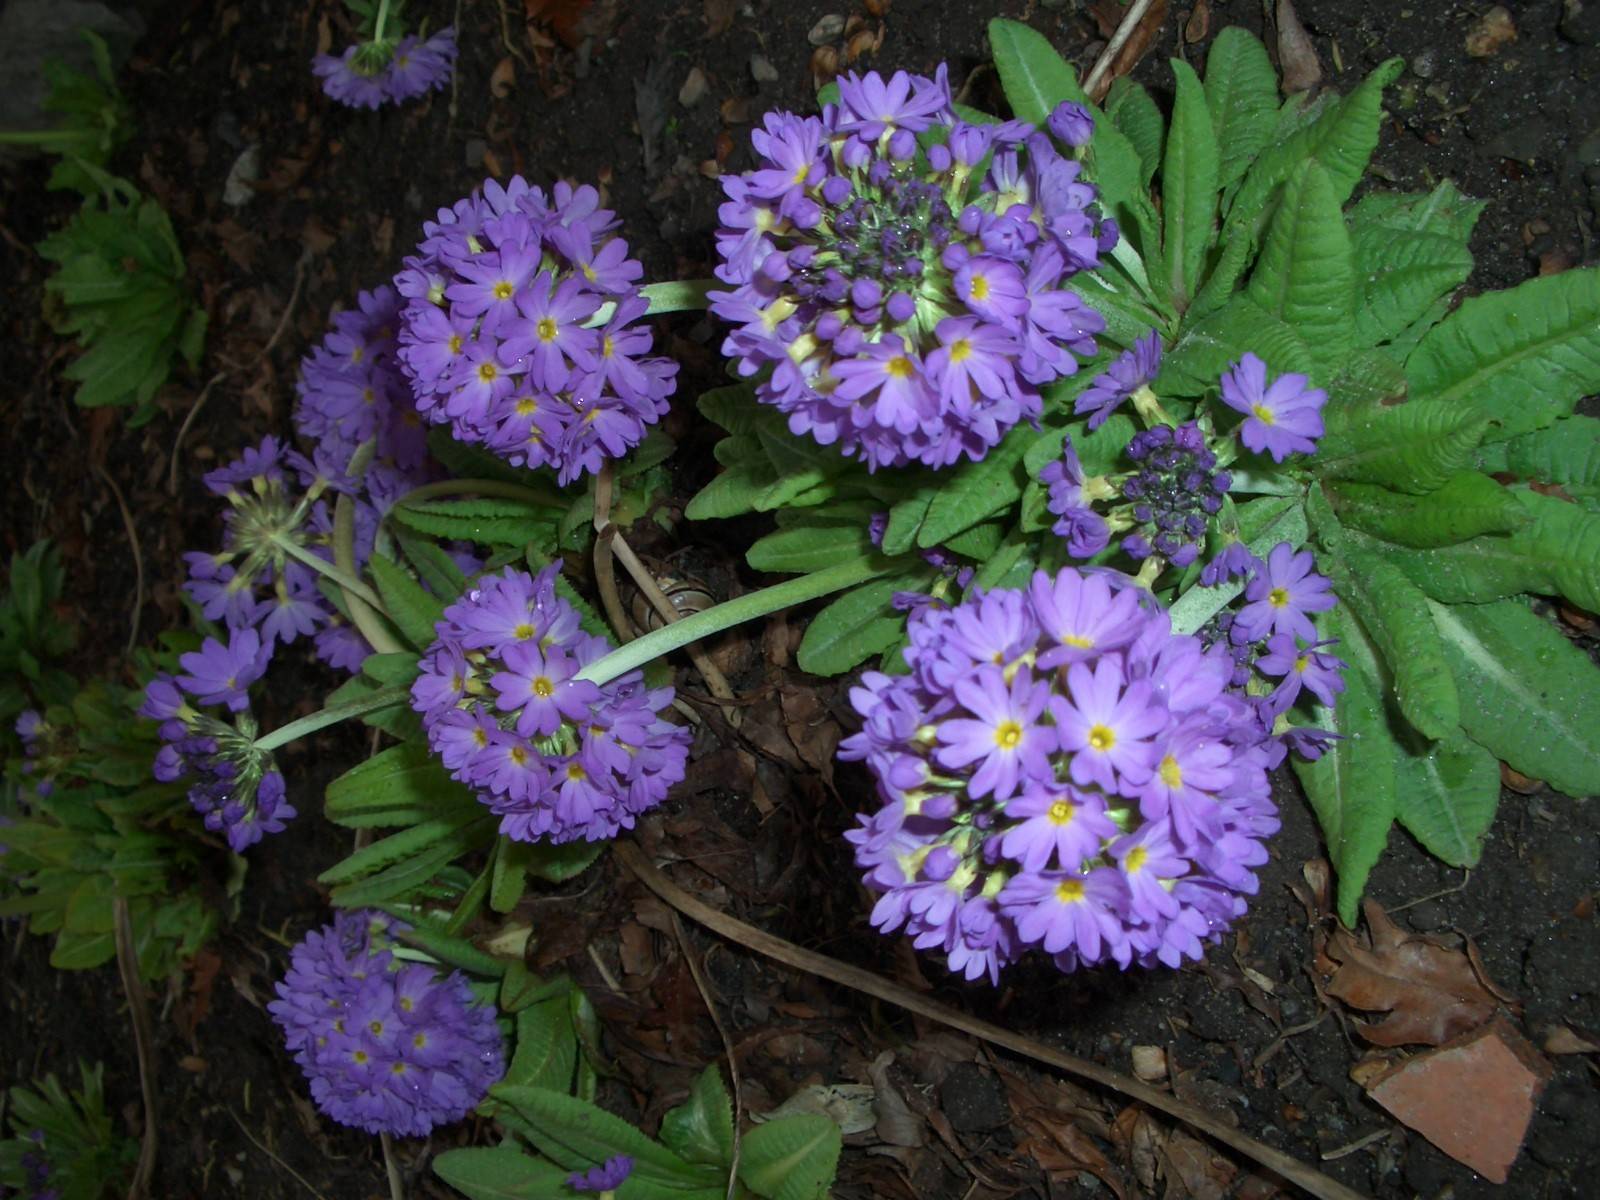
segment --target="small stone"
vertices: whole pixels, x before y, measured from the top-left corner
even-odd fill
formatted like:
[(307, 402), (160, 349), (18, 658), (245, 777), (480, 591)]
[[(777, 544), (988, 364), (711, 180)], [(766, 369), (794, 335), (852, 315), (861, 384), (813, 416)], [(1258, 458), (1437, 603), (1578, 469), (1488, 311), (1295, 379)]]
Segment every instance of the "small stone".
[(1431, 932), (1436, 931), (1448, 925), (1450, 920), (1449, 915), (1444, 905), (1436, 900), (1424, 900), (1412, 906), (1407, 912), (1406, 919), (1412, 928), (1420, 932)]
[(1414, 75), (1424, 80), (1431, 79), (1437, 72), (1437, 51), (1432, 47), (1428, 47), (1419, 52), (1411, 61), (1410, 68)]
[(692, 107), (702, 99), (708, 89), (708, 83), (704, 73), (698, 66), (691, 69), (682, 85), (678, 94), (678, 100), (684, 107)]
[(231, 167), (225, 181), (222, 198), (224, 204), (234, 208), (242, 207), (251, 201), (256, 194), (252, 185), (260, 178), (260, 147), (256, 144), (249, 144), (237, 157)]
[(1131, 1048), (1132, 1071), (1135, 1077), (1146, 1083), (1153, 1083), (1165, 1082), (1167, 1075), (1167, 1060), (1165, 1051), (1158, 1045), (1136, 1045)]
[(1466, 36), (1466, 50), (1469, 56), (1481, 58), (1493, 55), (1503, 45), (1516, 39), (1517, 34), (1511, 14), (1504, 6), (1497, 5), (1490, 9), (1475, 23)]
[(1504, 1017), (1497, 1017), (1479, 1028), (1409, 1059), (1371, 1083), (1368, 1095), (1401, 1122), (1422, 1135), (1449, 1156), (1496, 1183), (1504, 1183), (1522, 1145), (1538, 1097), (1552, 1072), (1550, 1064)]
[(1583, 46), (1600, 46), (1600, 0), (1564, 0), (1563, 12), (1558, 25), (1558, 31), (1565, 40)]
[(779, 74), (776, 68), (766, 56), (759, 54), (753, 54), (750, 59), (749, 68), (752, 76), (758, 84), (776, 82), (779, 78)]
[(844, 16), (837, 14), (827, 14), (820, 18), (808, 32), (808, 42), (814, 46), (821, 46), (833, 41), (843, 33), (846, 21)]

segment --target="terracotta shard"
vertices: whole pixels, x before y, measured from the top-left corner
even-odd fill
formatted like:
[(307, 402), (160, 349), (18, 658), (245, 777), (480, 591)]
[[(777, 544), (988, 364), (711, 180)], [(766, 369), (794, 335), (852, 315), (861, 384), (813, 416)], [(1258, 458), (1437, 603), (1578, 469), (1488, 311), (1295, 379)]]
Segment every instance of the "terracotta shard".
[(1441, 1151), (1495, 1183), (1504, 1183), (1521, 1146), (1539, 1095), (1551, 1075), (1551, 1065), (1504, 1017), (1497, 1017), (1484, 1026), (1433, 1049), (1414, 1056), (1377, 1078), (1368, 1089), (1368, 1094), (1399, 1121), (1423, 1135)]

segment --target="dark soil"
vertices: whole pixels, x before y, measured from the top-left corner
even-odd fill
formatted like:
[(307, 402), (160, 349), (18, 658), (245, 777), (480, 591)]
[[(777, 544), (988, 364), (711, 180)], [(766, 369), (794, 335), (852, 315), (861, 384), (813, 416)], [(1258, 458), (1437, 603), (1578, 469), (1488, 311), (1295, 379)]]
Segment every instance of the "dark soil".
[[(215, 513), (198, 474), (266, 433), (286, 434), (297, 360), (322, 335), (329, 312), (393, 273), (425, 216), (494, 174), (600, 181), (651, 279), (707, 276), (720, 189), (707, 174), (749, 165), (748, 122), (770, 107), (808, 108), (813, 93), (808, 32), (823, 12), (862, 8), (731, 0), (525, 0), (558, 23), (524, 28), (521, 3), (414, 3), (437, 22), (457, 19), (463, 52), (455, 91), (397, 111), (353, 112), (326, 102), (306, 68), (324, 29), (342, 45), (339, 5), (147, 3), (147, 33), (122, 76), (141, 131), (117, 166), (168, 206), (212, 318), (203, 371), (167, 387), (158, 419), (131, 431), (120, 413), (77, 410), (58, 372), (69, 351), (39, 319), (44, 265), (28, 249), (70, 211), (37, 164), (6, 165), (0, 268), (9, 282), (0, 374), (6, 381), (5, 550), (53, 537), (69, 565), (68, 603), (84, 628), (79, 668), (99, 672), (127, 637), (132, 596), (145, 634), (179, 620), (180, 553), (216, 541)], [(706, 766), (641, 836), (658, 860), (689, 860), (677, 877), (744, 919), (1126, 1072), (1135, 1046), (1163, 1047), (1180, 1095), (1223, 1112), (1245, 1130), (1375, 1197), (1594, 1196), (1600, 1102), (1592, 1056), (1561, 1056), (1504, 1192), (1389, 1119), (1350, 1077), (1366, 1047), (1319, 994), (1308, 915), (1289, 890), (1321, 850), (1312, 817), (1289, 777), (1279, 781), (1285, 823), (1248, 920), (1201, 966), (1176, 973), (1069, 977), (1023, 968), (998, 992), (957, 983), (866, 927), (866, 904), (839, 837), (867, 786), (854, 768), (820, 778), (802, 747), (754, 754), (711, 731), (696, 749)], [(869, 1082), (868, 1067), (885, 1050), (919, 1131), (911, 1147), (853, 1135), (840, 1168), (838, 1196), (1166, 1195), (1269, 1196), (1270, 1187), (1108, 1096), (1057, 1084), (1031, 1067), (690, 931), (741, 1059), (747, 1109), (769, 1109), (807, 1082)], [(1344, 90), (1392, 53), (1412, 63), (1392, 95), (1375, 173), (1401, 189), (1449, 178), (1489, 203), (1474, 238), (1476, 290), (1594, 259), (1592, 225), (1600, 213), (1600, 29), (1556, 0), (1515, 4), (1516, 40), (1477, 60), (1463, 46), (1481, 6), (1434, 0), (1299, 0), (1330, 85)], [(309, 814), (252, 853), (241, 901), (209, 959), (157, 995), (161, 1153), (153, 1194), (170, 1198), (379, 1197), (387, 1192), (376, 1142), (319, 1117), (263, 1008), (293, 940), (328, 918), (314, 875), (348, 851), (347, 836)], [(1600, 809), (1546, 791), (1507, 795), (1479, 869), (1446, 871), (1397, 831), (1369, 893), (1413, 929), (1468, 935), (1536, 1042), (1553, 1021), (1600, 1030), (1600, 940), (1594, 929)], [(572, 970), (599, 1007), (618, 1069), (601, 1098), (649, 1125), (723, 1049), (660, 907), (612, 861), (530, 905), (540, 968)], [(114, 1115), (132, 1133), (143, 1119), (126, 1009), (113, 967), (74, 975), (49, 969), (47, 942), (16, 929), (4, 939), (0, 1084), (103, 1059)], [(929, 71), (943, 59), (977, 105), (999, 102), (982, 34), (994, 11), (1029, 21), (1086, 70), (1104, 39), (1078, 1), (892, 0), (880, 49), (860, 65)], [(824, 722), (840, 698), (784, 667), (782, 623), (723, 650), (739, 686), (773, 705), (816, 694)], [(1257, 0), (1211, 0), (1205, 35), (1189, 0), (1175, 0), (1156, 47), (1135, 73), (1164, 98), (1168, 54), (1203, 60), (1210, 36), (1229, 23), (1261, 30)], [(715, 328), (690, 316), (662, 323), (686, 371), (681, 400), (718, 380)], [(353, 733), (288, 755), (302, 811), (363, 748)], [(489, 1133), (468, 1124), (399, 1148), (415, 1196), (446, 1196), (426, 1167), (433, 1153)], [(714, 573), (736, 578), (738, 556), (726, 531), (686, 528), (679, 537)], [(228, 170), (247, 145), (259, 145), (262, 181), (242, 209), (221, 203)], [(685, 482), (710, 471), (711, 432), (694, 426), (684, 401), (672, 428), (689, 455)], [(275, 718), (303, 709), (326, 676), (277, 683)], [(175, 498), (165, 484), (179, 424), (218, 373), (182, 448)], [(125, 494), (145, 566), (141, 592), (111, 478)], [(745, 800), (751, 773), (776, 812), (760, 820)], [(693, 108), (677, 97), (693, 68), (709, 85)], [(757, 53), (777, 67), (778, 81), (758, 85), (749, 65)]]

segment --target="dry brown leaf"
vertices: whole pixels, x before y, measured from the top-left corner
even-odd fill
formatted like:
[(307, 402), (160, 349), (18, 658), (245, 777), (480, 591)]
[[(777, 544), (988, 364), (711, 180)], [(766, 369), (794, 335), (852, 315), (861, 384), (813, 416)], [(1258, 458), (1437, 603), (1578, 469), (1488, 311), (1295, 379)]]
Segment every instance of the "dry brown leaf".
[(1197, 0), (1185, 23), (1183, 32), (1185, 42), (1195, 44), (1204, 40), (1209, 32), (1210, 14), (1208, 0)]
[(1504, 6), (1496, 5), (1485, 12), (1469, 31), (1464, 41), (1467, 55), (1478, 58), (1491, 56), (1503, 45), (1516, 39), (1517, 33), (1511, 13)]
[(593, 0), (524, 0), (525, 15), (528, 21), (545, 25), (570, 49), (576, 49), (589, 34), (583, 27), (583, 19)]
[(1376, 902), (1367, 899), (1362, 906), (1369, 932), (1365, 938), (1338, 927), (1327, 940), (1323, 951), (1334, 966), (1326, 985), (1327, 993), (1364, 1012), (1388, 1014), (1377, 1021), (1354, 1022), (1358, 1034), (1375, 1045), (1440, 1044), (1491, 1019), (1498, 1003), (1495, 993), (1485, 987), (1467, 954), (1435, 938), (1408, 933), (1393, 923)]
[(714, 37), (726, 32), (731, 28), (738, 10), (738, 0), (703, 0), (703, 13), (707, 28), (707, 37)]
[(1168, 1182), (1166, 1193), (1168, 1198), (1191, 1197), (1195, 1200), (1222, 1200), (1229, 1195), (1232, 1184), (1238, 1172), (1234, 1166), (1203, 1143), (1181, 1131), (1174, 1131), (1160, 1152)]
[(1310, 90), (1321, 81), (1322, 71), (1312, 40), (1300, 21), (1292, 0), (1278, 0), (1276, 8), (1277, 43), (1283, 91), (1287, 97)]
[(515, 87), (516, 81), (515, 63), (509, 55), (502, 57), (491, 72), (489, 83), (491, 94), (496, 98), (506, 98)]

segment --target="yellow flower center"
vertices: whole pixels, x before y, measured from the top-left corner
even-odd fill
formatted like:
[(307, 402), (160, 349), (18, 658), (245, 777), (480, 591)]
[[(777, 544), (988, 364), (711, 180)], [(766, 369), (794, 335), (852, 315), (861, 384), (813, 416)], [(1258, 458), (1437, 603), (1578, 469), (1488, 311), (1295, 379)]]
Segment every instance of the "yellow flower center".
[(1268, 594), (1268, 602), (1274, 607), (1280, 608), (1289, 604), (1290, 596), (1288, 589), (1279, 587), (1271, 590)]
[(538, 399), (533, 396), (525, 396), (518, 399), (514, 407), (515, 413), (520, 416), (530, 416), (538, 411)]
[(1269, 409), (1263, 405), (1258, 404), (1252, 406), (1251, 412), (1264, 424), (1271, 426), (1276, 425), (1276, 418), (1274, 413)]
[(549, 698), (555, 691), (553, 682), (547, 677), (540, 676), (533, 681), (532, 688), (533, 694), (543, 699)]
[(902, 355), (898, 355), (888, 361), (886, 370), (889, 375), (896, 378), (910, 378), (914, 373), (914, 367), (910, 360)]
[(383, 1032), (384, 1026), (382, 1020), (375, 1020), (369, 1023), (369, 1030), (376, 1036), (381, 1036)]
[(982, 301), (987, 299), (990, 291), (990, 286), (985, 276), (976, 274), (971, 278), (970, 287), (970, 297), (975, 300)]
[(614, 356), (614, 341), (610, 334), (603, 335), (602, 346), (602, 357), (608, 359)]
[(1097, 752), (1106, 752), (1116, 744), (1116, 736), (1113, 730), (1104, 725), (1098, 724), (1091, 727), (1088, 736), (1088, 745)]
[(1081, 902), (1085, 895), (1085, 888), (1081, 879), (1067, 879), (1061, 881), (1056, 888), (1056, 898), (1063, 903), (1070, 904)]
[(1095, 644), (1093, 638), (1077, 634), (1065, 634), (1060, 637), (1061, 642), (1065, 645), (1077, 648), (1086, 649), (1093, 648)]
[(496, 283), (492, 289), (492, 293), (495, 299), (502, 301), (510, 299), (513, 295), (515, 290), (513, 285), (508, 281), (503, 280)]
[(397, 1076), (402, 1075), (406, 1072), (407, 1066), (404, 1062), (398, 1061), (392, 1064), (391, 1070), (393, 1074)]
[(419, 1049), (423, 1048), (427, 1045), (428, 1041), (426, 1033), (422, 1032), (418, 1032), (413, 1039), (413, 1046)]
[(519, 767), (526, 765), (528, 754), (526, 748), (520, 745), (514, 745), (509, 752), (510, 759)]
[(1075, 810), (1072, 804), (1066, 800), (1058, 800), (1052, 804), (1047, 814), (1049, 820), (1059, 826), (1064, 826), (1070, 823), (1074, 816)]
[(448, 342), (449, 352), (453, 355), (459, 354), (463, 345), (463, 337), (459, 334), (452, 334)]
[(526, 640), (535, 636), (537, 631), (535, 626), (531, 623), (525, 622), (514, 627), (513, 632), (514, 636), (520, 640)]
[(1174, 789), (1181, 787), (1183, 783), (1183, 777), (1181, 768), (1177, 761), (1169, 754), (1162, 759), (1158, 771), (1160, 778), (1167, 787)]
[(960, 363), (970, 357), (972, 353), (972, 346), (969, 339), (961, 338), (952, 343), (949, 349), (949, 361), (953, 363)]
[(477, 370), (478, 377), (485, 383), (490, 383), (496, 379), (498, 375), (498, 368), (494, 362), (486, 360), (480, 364)]
[(363, 346), (357, 344), (352, 350), (350, 354), (350, 360), (352, 364), (358, 364), (362, 362), (365, 356), (365, 351)]
[(365, 1051), (357, 1049), (353, 1052), (352, 1057), (355, 1063), (359, 1065), (364, 1065), (369, 1061), (369, 1057)]
[(538, 322), (536, 328), (538, 336), (542, 341), (547, 342), (554, 340), (557, 335), (558, 329), (557, 323), (553, 318), (545, 317)]
[(1307, 668), (1309, 664), (1309, 659), (1308, 655), (1302, 654), (1295, 659), (1294, 668), (1295, 672), (1304, 672)]
[(1123, 863), (1124, 871), (1128, 874), (1134, 874), (1143, 868), (1149, 856), (1147, 848), (1143, 846), (1136, 846), (1128, 854)]
[(577, 781), (581, 781), (587, 778), (586, 773), (580, 764), (573, 762), (567, 766), (567, 775), (570, 780)]
[(997, 746), (1006, 750), (1014, 749), (1021, 741), (1023, 734), (1023, 729), (1017, 722), (1008, 720), (1002, 723), (997, 727), (994, 735)]

